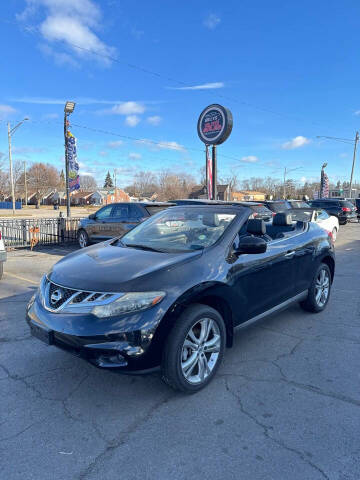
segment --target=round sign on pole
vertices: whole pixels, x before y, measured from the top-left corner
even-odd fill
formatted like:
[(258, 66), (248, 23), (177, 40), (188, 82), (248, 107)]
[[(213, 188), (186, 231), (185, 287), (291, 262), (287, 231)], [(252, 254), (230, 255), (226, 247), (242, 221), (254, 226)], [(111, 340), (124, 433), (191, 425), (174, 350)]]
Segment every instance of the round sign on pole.
[(229, 109), (218, 104), (212, 104), (205, 108), (199, 116), (197, 127), (199, 137), (201, 141), (208, 145), (218, 145), (224, 142), (229, 136), (232, 130), (233, 124), (233, 119), (232, 114)]

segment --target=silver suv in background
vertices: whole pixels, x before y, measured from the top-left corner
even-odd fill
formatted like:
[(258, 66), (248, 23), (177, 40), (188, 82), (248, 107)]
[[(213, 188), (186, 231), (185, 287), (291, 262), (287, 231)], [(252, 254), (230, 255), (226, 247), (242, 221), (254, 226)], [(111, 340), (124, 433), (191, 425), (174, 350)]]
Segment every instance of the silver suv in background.
[(81, 248), (87, 247), (90, 243), (100, 242), (114, 237), (121, 236), (133, 228), (139, 223), (151, 216), (173, 205), (172, 203), (158, 202), (133, 202), (131, 203), (123, 202), (121, 203), (114, 203), (103, 207), (96, 212), (81, 220), (78, 229), (78, 241)]

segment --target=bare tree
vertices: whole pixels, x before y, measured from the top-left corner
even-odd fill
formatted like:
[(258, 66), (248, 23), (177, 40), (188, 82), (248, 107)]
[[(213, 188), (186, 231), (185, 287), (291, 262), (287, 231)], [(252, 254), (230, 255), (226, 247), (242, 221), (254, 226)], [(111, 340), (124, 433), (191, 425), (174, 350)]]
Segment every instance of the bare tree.
[[(80, 190), (85, 191), (97, 190), (97, 185), (96, 181), (94, 177), (90, 175), (80, 175)], [(60, 182), (61, 184), (61, 179)]]
[(3, 160), (4, 154), (0, 153), (0, 200), (1, 200), (6, 197), (9, 191), (9, 178), (8, 171), (9, 170), (5, 169), (5, 165)]
[(232, 175), (225, 177), (220, 178), (218, 182), (218, 183), (222, 184), (226, 184), (229, 185), (230, 191), (233, 192), (237, 190), (239, 186), (238, 174), (234, 173)]
[(169, 170), (164, 170), (160, 172), (158, 179), (159, 189), (159, 200), (172, 200), (182, 198), (187, 198), (192, 188), (196, 183), (193, 176), (184, 172), (174, 173)]
[(59, 184), (59, 174), (55, 167), (48, 164), (40, 163), (35, 163), (27, 170), (27, 176), (29, 189), (36, 191), (37, 204), (40, 205), (41, 200), (47, 192), (48, 193), (52, 188), (56, 188)]
[(135, 174), (133, 184), (135, 195), (140, 195), (144, 193), (154, 192), (158, 192), (158, 182), (156, 176), (153, 172), (149, 171), (140, 171)]

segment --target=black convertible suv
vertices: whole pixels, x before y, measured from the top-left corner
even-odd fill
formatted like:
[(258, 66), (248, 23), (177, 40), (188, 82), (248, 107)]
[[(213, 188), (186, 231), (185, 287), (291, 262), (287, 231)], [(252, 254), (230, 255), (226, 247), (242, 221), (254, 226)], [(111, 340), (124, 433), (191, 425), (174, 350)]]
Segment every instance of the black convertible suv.
[(141, 373), (161, 367), (162, 377), (173, 388), (189, 393), (195, 392), (210, 382), (219, 366), (226, 347), (232, 346), (235, 327), (254, 321), (285, 308), (294, 302), (300, 302), (304, 309), (313, 312), (321, 312), (328, 302), (335, 268), (334, 251), (327, 233), (315, 224), (307, 222), (293, 222), (290, 214), (278, 213), (268, 225), (262, 220), (250, 218), (252, 210), (244, 206), (214, 204), (172, 207), (149, 218), (121, 237), (77, 251), (61, 259), (42, 280), (38, 291), (29, 302), (27, 309), (27, 320), (33, 335), (46, 342), (83, 358), (99, 367), (118, 370), (127, 373)]

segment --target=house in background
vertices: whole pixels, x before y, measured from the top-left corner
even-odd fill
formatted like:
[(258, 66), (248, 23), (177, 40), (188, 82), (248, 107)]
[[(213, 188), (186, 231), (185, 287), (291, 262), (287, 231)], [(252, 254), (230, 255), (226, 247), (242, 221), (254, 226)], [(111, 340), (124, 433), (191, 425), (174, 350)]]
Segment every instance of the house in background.
[(130, 197), (124, 190), (117, 188), (113, 189), (107, 190), (105, 196), (104, 194), (103, 204), (106, 205), (111, 203), (126, 202), (130, 202)]
[(264, 201), (266, 197), (264, 193), (256, 191), (239, 191), (237, 192), (232, 192), (231, 195), (231, 200), (234, 201)]
[[(190, 199), (207, 199), (207, 187), (204, 185), (196, 185), (198, 186), (194, 186), (188, 197)], [(230, 191), (230, 187), (228, 184), (222, 185), (218, 184), (217, 187), (217, 200), (230, 201), (231, 192)]]

